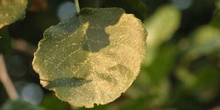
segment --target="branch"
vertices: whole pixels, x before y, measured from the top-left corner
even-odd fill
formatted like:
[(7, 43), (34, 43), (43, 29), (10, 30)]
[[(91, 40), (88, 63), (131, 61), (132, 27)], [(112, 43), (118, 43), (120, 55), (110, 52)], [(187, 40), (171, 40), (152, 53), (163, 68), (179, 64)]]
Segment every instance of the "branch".
[(0, 52), (0, 80), (5, 88), (8, 95), (9, 95), (10, 99), (14, 100), (18, 99), (18, 95), (14, 86), (12, 82), (7, 73), (6, 68), (3, 57), (3, 56)]

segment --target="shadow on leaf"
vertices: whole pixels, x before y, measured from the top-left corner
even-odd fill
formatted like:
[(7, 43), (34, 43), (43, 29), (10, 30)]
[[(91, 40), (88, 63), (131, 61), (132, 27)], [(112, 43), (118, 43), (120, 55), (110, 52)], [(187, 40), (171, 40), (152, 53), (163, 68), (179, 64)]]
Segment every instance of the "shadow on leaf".
[(72, 77), (74, 78), (59, 78), (52, 81), (49, 81), (41, 79), (41, 81), (44, 81), (48, 83), (45, 87), (45, 88), (49, 89), (57, 87), (77, 87), (83, 85), (83, 84), (91, 82), (93, 80), (88, 80), (80, 78), (76, 78)]
[(89, 26), (87, 30), (86, 31), (86, 40), (83, 46), (83, 49), (87, 51), (96, 52), (97, 52), (101, 49), (109, 45), (110, 43), (109, 39), (110, 35), (105, 31), (106, 27), (110, 26), (111, 25), (115, 25), (119, 20), (124, 13), (125, 13), (123, 9), (117, 8), (106, 8), (102, 10), (102, 9), (89, 8), (85, 8), (80, 11), (79, 18), (82, 24), (90, 23), (89, 24)]

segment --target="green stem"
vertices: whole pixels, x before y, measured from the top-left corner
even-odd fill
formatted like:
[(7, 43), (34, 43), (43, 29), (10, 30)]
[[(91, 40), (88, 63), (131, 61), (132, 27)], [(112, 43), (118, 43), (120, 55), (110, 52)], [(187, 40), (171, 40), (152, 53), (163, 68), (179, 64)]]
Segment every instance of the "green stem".
[(74, 0), (77, 12), (79, 15), (80, 9), (80, 8), (78, 0)]

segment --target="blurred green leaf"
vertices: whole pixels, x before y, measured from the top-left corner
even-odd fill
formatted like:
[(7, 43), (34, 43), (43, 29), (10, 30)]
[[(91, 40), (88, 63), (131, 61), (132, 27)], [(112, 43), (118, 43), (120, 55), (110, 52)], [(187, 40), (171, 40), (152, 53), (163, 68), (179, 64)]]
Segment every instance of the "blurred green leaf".
[(155, 58), (155, 57), (157, 54), (159, 46), (164, 42), (169, 40), (171, 38), (178, 28), (180, 24), (181, 16), (180, 11), (175, 7), (171, 5), (166, 5), (161, 7), (157, 10), (155, 12), (150, 18), (144, 21), (144, 23), (149, 34), (148, 37), (147, 42), (148, 48), (147, 46), (148, 52), (148, 56), (144, 63), (147, 65), (149, 65)]
[[(178, 89), (176, 88), (174, 92), (176, 96), (176, 98), (174, 99), (170, 99), (173, 101), (177, 100), (176, 101), (174, 105), (179, 107), (176, 108), (182, 108), (182, 110), (188, 109), (192, 110), (196, 109), (194, 107), (197, 107), (204, 110), (207, 110), (207, 108), (205, 108), (205, 104), (208, 102), (215, 102), (218, 92), (219, 92), (220, 76), (219, 72), (220, 70), (217, 65), (210, 64), (209, 62), (204, 62), (198, 61), (199, 65), (194, 63), (193, 62), (192, 67), (196, 65), (200, 67), (194, 68), (194, 70), (189, 70), (189, 68), (185, 67), (178, 68), (177, 72), (177, 76), (180, 81), (181, 81), (181, 85), (178, 85)], [(186, 98), (190, 96), (190, 100)], [(193, 102), (194, 103), (193, 108), (192, 106), (191, 108)], [(180, 91), (176, 91), (179, 89), (181, 89)], [(176, 94), (179, 92), (180, 92), (178, 95)], [(183, 99), (180, 98), (182, 97)], [(189, 102), (191, 103), (186, 103)]]
[(0, 29), (4, 26), (9, 24), (15, 22), (15, 21), (23, 18), (25, 14), (25, 10), (27, 5), (27, 0), (1, 0), (0, 3)]
[(170, 89), (169, 75), (170, 75), (172, 70), (175, 66), (175, 62), (177, 53), (177, 47), (175, 47), (173, 43), (168, 42), (164, 44), (159, 48), (158, 54), (159, 55), (155, 56), (155, 60), (152, 63), (152, 64), (147, 67), (146, 68), (147, 73), (144, 74), (147, 74), (150, 80), (150, 83), (148, 84), (150, 88), (150, 94), (156, 95), (155, 99), (150, 103), (153, 105), (159, 106), (162, 105), (168, 100)]
[[(158, 55), (154, 57), (156, 58), (155, 59), (152, 63), (152, 64), (147, 66), (147, 68), (144, 64), (139, 75), (133, 86), (130, 88), (137, 89), (135, 90), (140, 92), (133, 92), (133, 93), (137, 93), (135, 98), (138, 96), (140, 97), (147, 96), (154, 96), (150, 102), (149, 104), (149, 108), (151, 106), (160, 106), (164, 104), (168, 100), (169, 96), (170, 89), (169, 75), (170, 75), (172, 70), (175, 66), (177, 53), (177, 47), (173, 44), (169, 42), (162, 44), (158, 51)], [(130, 95), (129, 93), (129, 96), (133, 94), (132, 93), (132, 91)]]
[[(215, 99), (216, 98), (219, 91), (220, 78), (220, 74), (219, 73), (220, 69), (218, 65), (216, 65), (214, 61), (219, 59), (219, 56), (216, 55), (212, 56), (207, 57), (209, 58), (204, 59), (197, 63), (203, 63), (197, 66), (199, 67), (193, 68), (196, 69), (192, 71), (193, 73), (196, 77), (197, 78), (194, 85), (194, 92), (198, 99), (204, 102), (210, 101)], [(192, 64), (197, 64), (195, 63), (194, 63)]]
[(138, 99), (130, 101), (131, 102), (127, 102), (129, 103), (121, 106), (120, 107), (118, 110), (135, 110), (133, 109), (138, 110), (146, 110), (149, 105), (150, 105), (151, 101), (154, 101), (152, 100), (156, 97), (153, 95), (149, 95), (151, 94), (144, 96), (143, 97), (139, 97)]
[(41, 108), (31, 104), (31, 103), (25, 101), (18, 99), (20, 100), (12, 101), (14, 100), (9, 100), (6, 102), (4, 104), (0, 109), (1, 110), (45, 110)]
[(206, 87), (215, 88), (219, 86), (220, 82), (220, 75), (219, 73), (220, 69), (217, 67), (215, 67), (211, 65), (210, 66), (206, 65), (206, 67), (200, 68), (194, 73), (197, 75), (197, 79), (198, 79), (196, 82), (197, 87)]
[[(217, 86), (213, 86), (220, 83), (219, 82), (220, 78), (217, 71), (219, 71), (215, 65), (211, 64), (218, 60), (213, 61), (209, 62), (202, 62), (202, 59), (206, 59), (210, 57), (213, 54), (219, 53), (220, 51), (220, 29), (216, 24), (212, 24), (215, 22), (216, 23), (220, 21), (215, 18), (217, 17), (218, 19), (218, 14), (217, 10), (215, 15), (210, 23), (199, 27), (191, 34), (190, 40), (191, 45), (189, 45), (189, 49), (187, 50), (186, 51), (181, 59), (181, 64), (179, 64), (183, 67), (177, 68), (177, 76), (183, 85), (183, 87), (182, 88), (190, 90), (194, 92), (197, 96), (199, 100), (207, 100), (211, 99), (211, 95), (208, 96), (208, 94), (215, 94)], [(195, 68), (193, 70), (189, 69), (191, 68)], [(200, 63), (195, 63), (195, 62), (199, 62)]]
[(74, 106), (79, 106), (92, 107), (96, 104), (105, 104), (114, 100), (120, 96), (122, 92), (125, 92), (135, 79), (139, 72), (141, 62), (144, 57), (146, 49), (146, 39), (147, 33), (141, 21), (130, 14), (125, 14), (124, 10), (120, 8), (86, 8), (81, 10), (80, 15), (74, 15), (55, 26), (53, 26), (46, 30), (44, 34), (44, 38), (40, 43), (33, 62), (34, 69), (39, 73), (42, 85), (47, 88), (54, 91), (59, 98), (70, 103)]
[(47, 94), (41, 102), (40, 105), (46, 109), (47, 110), (68, 110), (69, 108), (69, 104), (61, 101), (53, 94), (48, 94), (48, 96)]
[(192, 44), (189, 51), (188, 50), (187, 57), (192, 60), (193, 60), (199, 57), (200, 56), (204, 55), (208, 55), (212, 53), (220, 50), (220, 29), (214, 27), (209, 25), (204, 25), (206, 26), (203, 26), (197, 29), (192, 36)]
[(186, 54), (184, 59), (189, 61), (188, 62), (188, 63), (200, 57), (205, 55), (209, 55), (213, 53), (218, 52), (220, 51), (220, 16), (220, 1), (216, 1), (216, 9), (214, 12), (214, 14), (211, 21), (207, 24), (199, 27), (195, 30), (191, 36), (191, 45), (187, 53)]
[(212, 18), (211, 25), (216, 26), (214, 27), (220, 28), (220, 1), (218, 1), (220, 0), (216, 1), (216, 11), (215, 9), (214, 14)]
[(176, 69), (176, 73), (178, 80), (180, 80), (184, 87), (182, 88), (192, 88), (195, 84), (197, 79), (195, 75), (194, 75), (185, 67), (177, 67)]
[[(168, 78), (168, 76), (170, 73), (170, 72), (175, 65), (175, 60), (177, 59), (175, 59), (178, 52), (177, 51), (177, 47), (175, 47), (175, 45), (169, 42), (165, 44), (163, 44), (159, 49), (158, 54), (159, 55), (155, 56), (155, 60), (152, 64), (147, 67), (146, 68), (147, 73), (151, 80), (151, 83), (154, 85), (160, 84), (160, 81), (164, 81), (163, 80)], [(168, 44), (169, 43), (171, 44)]]

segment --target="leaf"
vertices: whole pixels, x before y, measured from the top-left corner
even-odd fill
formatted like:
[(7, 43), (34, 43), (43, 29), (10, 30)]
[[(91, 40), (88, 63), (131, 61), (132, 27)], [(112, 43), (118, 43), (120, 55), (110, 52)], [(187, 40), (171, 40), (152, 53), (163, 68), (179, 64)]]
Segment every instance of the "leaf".
[(15, 21), (23, 18), (25, 14), (25, 10), (27, 5), (27, 0), (1, 0), (0, 3), (0, 29), (4, 26), (9, 24), (15, 22)]
[(188, 57), (189, 60), (192, 61), (204, 55), (208, 55), (212, 53), (217, 52), (220, 50), (220, 29), (210, 25), (206, 25), (202, 26), (195, 31), (191, 40), (192, 42), (191, 48), (189, 50), (185, 56)]
[(150, 17), (150, 18), (144, 21), (146, 28), (150, 34), (149, 34), (147, 42), (148, 46), (148, 60), (147, 58), (144, 62), (145, 65), (150, 65), (153, 61), (155, 58), (155, 57), (157, 54), (159, 46), (164, 42), (165, 42), (172, 38), (173, 35), (179, 27), (181, 18), (181, 14), (180, 12), (175, 6), (171, 5), (166, 5), (161, 7)]
[(154, 62), (152, 62), (149, 66), (145, 68), (146, 70), (146, 74), (150, 77), (146, 79), (149, 79), (151, 81), (149, 85), (155, 86), (160, 85), (160, 83), (164, 84), (165, 83), (161, 83), (165, 80), (167, 80), (167, 78), (176, 64), (175, 64), (177, 57), (176, 59), (177, 53), (177, 46), (176, 48), (175, 44), (169, 42), (161, 46), (158, 50), (158, 54), (155, 58)]
[(39, 75), (43, 86), (51, 90), (55, 91), (56, 96), (63, 100), (68, 102), (74, 106), (79, 106), (92, 107), (96, 104), (105, 104), (114, 100), (120, 96), (122, 92), (125, 92), (135, 79), (139, 72), (142, 60), (144, 57), (146, 49), (146, 39), (147, 33), (140, 20), (139, 20), (130, 14), (125, 14), (124, 10), (120, 8), (86, 8), (81, 10), (80, 15), (73, 15), (58, 24), (47, 29), (44, 33), (44, 38), (40, 41), (38, 49), (35, 54), (33, 62), (33, 66), (35, 70)]
[(219, 21), (220, 17), (220, 1), (216, 1), (216, 8), (213, 14), (212, 19), (210, 23), (211, 25), (216, 27), (219, 28), (220, 28), (220, 19)]
[(9, 100), (3, 104), (3, 105), (0, 109), (1, 110), (45, 110), (41, 108), (33, 105), (31, 103), (18, 99), (20, 100)]

